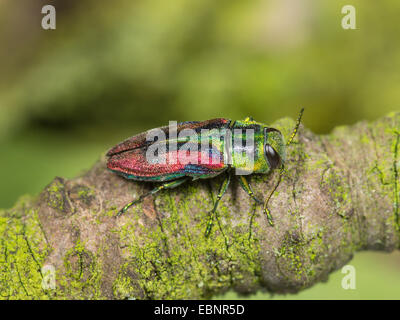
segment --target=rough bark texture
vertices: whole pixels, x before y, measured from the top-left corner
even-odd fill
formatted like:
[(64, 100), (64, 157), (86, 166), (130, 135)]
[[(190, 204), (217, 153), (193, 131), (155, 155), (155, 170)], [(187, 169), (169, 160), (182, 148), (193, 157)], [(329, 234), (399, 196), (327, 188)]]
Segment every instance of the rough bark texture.
[[(357, 250), (379, 250), (390, 251), (400, 248), (399, 217), (400, 113), (392, 114), (373, 123), (362, 122), (353, 126), (336, 128), (330, 135), (318, 136), (301, 127), (295, 143), (288, 148), (287, 172), (280, 186), (271, 199), (270, 208), (275, 221), (275, 227), (269, 226), (261, 210), (233, 180), (218, 210), (218, 219), (209, 238), (204, 237), (208, 213), (212, 207), (221, 178), (190, 183), (173, 190), (163, 191), (131, 209), (123, 216), (115, 219), (115, 215), (121, 206), (150, 188), (150, 184), (127, 181), (106, 170), (104, 157), (90, 170), (82, 176), (69, 180), (55, 178), (37, 198), (22, 197), (13, 208), (0, 212), (0, 297), (7, 299), (39, 299), (164, 298), (169, 299), (204, 298), (232, 289), (247, 294), (263, 288), (277, 293), (298, 291), (326, 279), (330, 273), (347, 263)], [(252, 176), (250, 181), (256, 194), (261, 198), (266, 196), (276, 182), (277, 172), (269, 176)], [(56, 289), (42, 287), (42, 280), (48, 278), (42, 266), (54, 266), (56, 273)], [(272, 125), (287, 136), (295, 124), (292, 119), (283, 119)]]

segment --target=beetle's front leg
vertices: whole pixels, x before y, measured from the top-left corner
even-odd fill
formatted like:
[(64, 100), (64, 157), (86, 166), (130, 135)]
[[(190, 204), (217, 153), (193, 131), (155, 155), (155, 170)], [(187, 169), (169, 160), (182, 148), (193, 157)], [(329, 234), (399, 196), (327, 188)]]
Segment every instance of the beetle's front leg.
[(227, 175), (227, 176), (222, 183), (219, 190), (216, 201), (215, 200), (214, 206), (209, 216), (209, 217), (206, 230), (205, 232), (205, 236), (208, 237), (212, 228), (215, 214), (216, 210), (218, 206), (219, 202), (225, 193), (229, 185), (231, 176), (230, 172), (228, 170)]
[(186, 177), (181, 179), (167, 182), (142, 195), (137, 199), (127, 204), (118, 212), (117, 217), (121, 215), (127, 211), (130, 207), (140, 202), (145, 198), (150, 195), (156, 194), (158, 192), (164, 189), (171, 189), (176, 187), (187, 181), (190, 178)]
[(246, 177), (241, 175), (240, 177), (239, 175), (239, 182), (242, 188), (256, 203), (260, 204), (264, 203), (256, 197), (253, 192), (251, 187), (246, 178)]
[(282, 165), (279, 173), (279, 177), (277, 182), (274, 188), (271, 192), (267, 198), (264, 203), (264, 209), (263, 207), (264, 214), (266, 214), (269, 223), (272, 227), (274, 225), (272, 216), (268, 207), (268, 204), (272, 196), (279, 186), (282, 179), (282, 177), (284, 173), (284, 166)]
[[(252, 190), (250, 185), (247, 180), (244, 176), (240, 176), (239, 178), (239, 182), (241, 186), (254, 201), (258, 204), (262, 204), (263, 202), (256, 197), (255, 196)], [(272, 216), (268, 207), (268, 203), (273, 193), (276, 189), (276, 187), (272, 193), (271, 191), (271, 193), (265, 202), (263, 210), (266, 215), (268, 221), (271, 226), (273, 226), (274, 225)]]

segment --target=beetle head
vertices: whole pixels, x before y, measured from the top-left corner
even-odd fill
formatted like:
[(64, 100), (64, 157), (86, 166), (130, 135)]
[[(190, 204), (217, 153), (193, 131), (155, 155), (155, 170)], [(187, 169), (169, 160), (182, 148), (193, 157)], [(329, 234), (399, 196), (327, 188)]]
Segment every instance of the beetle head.
[(284, 164), (286, 157), (286, 151), (284, 139), (280, 131), (274, 128), (264, 127), (264, 147), (263, 149), (264, 153), (264, 157), (267, 162), (272, 170), (279, 167)]

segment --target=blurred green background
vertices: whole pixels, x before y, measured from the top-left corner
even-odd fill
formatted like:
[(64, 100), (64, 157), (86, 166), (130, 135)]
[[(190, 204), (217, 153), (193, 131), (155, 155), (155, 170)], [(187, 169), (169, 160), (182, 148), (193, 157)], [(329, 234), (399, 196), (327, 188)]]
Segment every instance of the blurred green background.
[[(142, 0), (86, 1), (70, 0), (0, 0), (0, 196), (0, 207), (9, 208), (23, 193), (36, 194), (55, 176), (73, 177), (91, 166), (105, 150), (122, 139), (144, 130), (166, 124), (170, 120), (201, 120), (217, 117), (241, 119), (249, 115), (266, 124), (285, 116), (295, 117), (301, 106), (307, 107), (303, 123), (317, 133), (327, 133), (337, 125), (351, 124), (364, 119), (373, 120), (391, 111), (400, 110), (400, 2), (396, 0), (366, 1), (274, 0), (241, 1), (233, 0)], [(351, 263), (357, 270), (357, 289), (346, 291), (341, 288), (342, 274), (338, 270), (328, 281), (295, 295), (273, 297), (294, 299), (323, 298), (364, 299), (379, 298), (400, 299), (400, 254), (359, 253)], [(57, 11), (57, 30), (41, 29), (41, 7), (46, 4), (53, 4)], [(341, 26), (341, 8), (347, 4), (355, 5), (357, 15), (357, 30), (344, 30)], [(270, 295), (259, 293), (249, 298), (269, 299)], [(223, 297), (236, 298), (236, 294), (230, 293)]]

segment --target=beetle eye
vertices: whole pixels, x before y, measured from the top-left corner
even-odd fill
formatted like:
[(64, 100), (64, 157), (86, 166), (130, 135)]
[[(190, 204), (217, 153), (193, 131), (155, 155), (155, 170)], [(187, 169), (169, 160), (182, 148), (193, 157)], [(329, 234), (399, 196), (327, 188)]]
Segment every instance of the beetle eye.
[(272, 170), (278, 167), (280, 163), (281, 160), (279, 155), (277, 153), (269, 144), (265, 144), (264, 150), (265, 156)]

